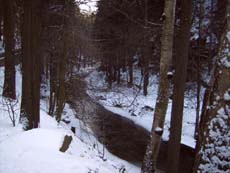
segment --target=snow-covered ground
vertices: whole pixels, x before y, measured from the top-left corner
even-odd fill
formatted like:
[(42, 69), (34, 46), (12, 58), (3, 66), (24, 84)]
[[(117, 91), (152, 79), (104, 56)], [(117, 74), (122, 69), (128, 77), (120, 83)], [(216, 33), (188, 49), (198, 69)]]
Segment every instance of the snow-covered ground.
[[(95, 70), (89, 68), (88, 71), (93, 71), (87, 76), (86, 80), (88, 84), (88, 94), (92, 97), (97, 100), (107, 109), (130, 119), (137, 124), (142, 126), (148, 130), (151, 131), (154, 109), (157, 96), (158, 88), (158, 80), (157, 76), (151, 75), (148, 90), (148, 96), (143, 96), (143, 91), (135, 87), (131, 88), (127, 88), (126, 83), (119, 85), (114, 84), (112, 89), (108, 89), (107, 84), (104, 79), (104, 74)], [(194, 90), (188, 90), (185, 95), (184, 112), (183, 121), (182, 138), (181, 142), (184, 144), (194, 148), (195, 147), (194, 132), (195, 127), (196, 105), (196, 99), (194, 96)], [(164, 140), (168, 140), (169, 136), (169, 131), (171, 112), (172, 101), (170, 98), (166, 116), (163, 137)], [(139, 86), (141, 79), (141, 73), (139, 70), (135, 70), (134, 75), (134, 83)], [(123, 73), (122, 76), (123, 80), (127, 79), (127, 74)]]
[[(6, 106), (1, 105), (0, 108), (0, 173), (49, 173), (53, 172), (58, 173), (69, 173), (73, 172), (82, 173), (118, 173), (122, 172), (127, 173), (140, 173), (140, 168), (118, 158), (107, 151), (94, 137), (90, 132), (90, 130), (80, 121), (74, 118), (74, 113), (67, 104), (64, 111), (65, 115), (63, 116), (68, 116), (76, 126), (76, 132), (74, 135), (70, 129), (70, 126), (62, 122), (58, 124), (55, 119), (46, 114), (47, 106), (46, 100), (41, 100), (41, 108), (40, 112), (41, 116), (40, 128), (27, 131), (23, 131), (22, 128), (18, 122), (20, 103), (18, 103), (15, 107), (16, 119), (16, 127), (13, 127), (7, 111), (5, 110)], [(69, 148), (65, 153), (60, 152), (59, 149), (61, 147), (65, 134), (71, 135), (73, 139)], [(19, 66), (17, 66), (16, 85), (19, 101), (20, 102), (21, 84), (21, 76), (19, 70)], [(4, 68), (0, 66), (0, 86), (3, 86), (4, 72)], [(4, 97), (0, 96), (1, 104)], [(2, 94), (2, 89), (1, 87), (0, 92)]]

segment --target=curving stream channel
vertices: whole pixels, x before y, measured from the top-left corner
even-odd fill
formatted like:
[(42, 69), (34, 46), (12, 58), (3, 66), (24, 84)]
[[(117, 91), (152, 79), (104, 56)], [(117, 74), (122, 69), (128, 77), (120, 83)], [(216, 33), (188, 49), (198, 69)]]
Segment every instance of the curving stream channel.
[[(83, 79), (79, 77), (75, 77), (69, 82), (68, 87), (68, 101), (73, 109), (75, 109), (78, 113), (77, 117), (83, 119), (90, 127), (99, 141), (104, 144), (107, 149), (112, 153), (117, 156), (132, 163), (140, 165), (142, 163), (146, 147), (149, 140), (149, 132), (143, 128), (134, 123), (130, 120), (107, 110), (101, 105), (87, 95), (86, 90), (86, 85)], [(181, 145), (180, 173), (188, 173), (192, 171), (192, 167), (194, 159), (194, 150), (191, 148), (184, 145)], [(167, 142), (162, 141), (159, 155), (158, 160), (158, 168), (163, 171), (165, 170), (167, 157)]]

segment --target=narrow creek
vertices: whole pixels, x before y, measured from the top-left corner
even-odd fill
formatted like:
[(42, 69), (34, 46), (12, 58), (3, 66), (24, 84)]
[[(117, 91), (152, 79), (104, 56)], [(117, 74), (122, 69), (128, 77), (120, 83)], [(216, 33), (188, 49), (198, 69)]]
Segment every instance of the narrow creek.
[[(149, 132), (142, 127), (136, 124), (130, 120), (107, 110), (101, 105), (87, 95), (86, 90), (86, 85), (83, 79), (79, 77), (75, 77), (69, 82), (68, 89), (69, 90), (68, 97), (68, 101), (73, 109), (75, 109), (78, 113), (77, 117), (83, 119), (87, 125), (89, 125), (93, 132), (96, 138), (113, 154), (136, 165), (141, 165), (144, 155), (147, 144), (149, 140)], [(180, 173), (187, 173), (192, 172), (192, 167), (194, 160), (194, 150), (191, 148), (184, 145), (181, 145)], [(160, 170), (164, 171), (166, 167), (167, 155), (167, 142), (162, 141), (159, 154), (158, 161), (158, 165)]]

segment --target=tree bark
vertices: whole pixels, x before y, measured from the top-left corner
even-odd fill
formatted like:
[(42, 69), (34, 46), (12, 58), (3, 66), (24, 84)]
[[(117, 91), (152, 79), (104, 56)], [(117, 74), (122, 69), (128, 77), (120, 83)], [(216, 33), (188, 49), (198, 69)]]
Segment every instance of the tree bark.
[(14, 42), (15, 16), (15, 10), (14, 8), (15, 4), (14, 0), (3, 0), (3, 15), (4, 29), (3, 34), (5, 45), (5, 57), (4, 61), (5, 65), (4, 86), (3, 89), (3, 96), (13, 99), (16, 99), (15, 84), (15, 71), (14, 53), (14, 48), (15, 40)]
[[(63, 14), (62, 18), (63, 22), (62, 21), (63, 27), (61, 33), (62, 34), (61, 36), (60, 49), (61, 51), (58, 57), (58, 64), (57, 77), (58, 81), (57, 86), (57, 97), (56, 104), (57, 102), (56, 109), (56, 120), (59, 122), (61, 120), (61, 116), (65, 105), (65, 86), (66, 68), (66, 64), (68, 51), (70, 47), (70, 43), (68, 43), (70, 40), (70, 18), (66, 16), (71, 14), (68, 13), (70, 9), (69, 6), (71, 4), (67, 4), (70, 2), (63, 2), (64, 7), (63, 8)], [(86, 58), (87, 57), (84, 57), (84, 61)], [(83, 63), (86, 65), (86, 62)]]
[(50, 83), (50, 88), (49, 105), (49, 115), (53, 116), (54, 114), (54, 112), (56, 104), (56, 100), (57, 86), (57, 77), (56, 70), (57, 62), (56, 57), (52, 54), (54, 53), (51, 53), (50, 58), (49, 66), (50, 72), (50, 77), (49, 75), (50, 79), (49, 81)]
[[(165, 4), (164, 13), (162, 17), (164, 20), (162, 36), (160, 67), (160, 74), (158, 95), (154, 114), (154, 119), (151, 134), (151, 140), (152, 162), (152, 166), (150, 165), (146, 165), (145, 162), (149, 162), (145, 159), (142, 167), (142, 173), (148, 173), (155, 172), (156, 170), (156, 163), (159, 151), (160, 143), (163, 132), (165, 117), (167, 109), (170, 89), (170, 79), (168, 75), (168, 71), (169, 72), (172, 59), (173, 46), (174, 28), (175, 10), (176, 0), (165, 0)], [(148, 155), (147, 151), (146, 153), (146, 157)]]
[(3, 35), (2, 31), (2, 27), (3, 15), (3, 0), (0, 0), (0, 41), (2, 41), (2, 33)]
[(197, 70), (196, 68), (197, 73), (196, 78), (197, 87), (196, 94), (196, 98), (197, 102), (196, 107), (196, 118), (195, 129), (194, 136), (196, 140), (197, 138), (199, 129), (200, 111), (200, 100), (201, 84), (201, 80), (202, 66), (201, 62), (202, 46), (202, 34), (201, 36), (202, 29), (202, 25), (204, 13), (204, 0), (199, 0), (199, 14), (198, 33), (199, 36), (198, 41), (198, 51), (196, 63)]
[(41, 0), (24, 0), (24, 9), (23, 24), (22, 47), (23, 51), (22, 68), (22, 99), (21, 103), (20, 122), (22, 123), (25, 130), (39, 127), (40, 107), (40, 67), (40, 50), (41, 36), (40, 38), (41, 32)]
[(181, 13), (179, 31), (177, 38), (176, 56), (175, 67), (175, 77), (174, 84), (173, 99), (171, 116), (170, 133), (168, 152), (168, 161), (167, 172), (170, 173), (177, 173), (178, 171), (180, 151), (180, 146), (182, 126), (184, 100), (184, 96), (185, 86), (187, 71), (187, 65), (188, 55), (190, 36), (191, 21), (192, 9), (192, 0), (185, 1), (181, 0)]
[(133, 68), (132, 57), (129, 56), (129, 54), (128, 54), (129, 58), (128, 56), (128, 67), (129, 78), (128, 83), (128, 87), (132, 87), (133, 85)]
[(59, 61), (58, 66), (59, 64), (58, 75), (58, 79), (57, 96), (57, 105), (56, 116), (56, 120), (59, 122), (61, 119), (61, 115), (64, 108), (65, 100), (65, 81), (66, 67), (65, 63), (67, 54), (67, 50), (66, 48), (67, 42), (66, 40), (67, 34), (65, 34), (65, 30), (64, 28), (63, 41), (63, 48), (60, 58), (59, 56)]
[[(148, 29), (146, 29), (148, 25), (148, 0), (145, 0), (144, 17), (144, 23), (145, 21), (144, 26), (146, 27), (144, 33), (144, 39), (143, 37), (144, 42), (143, 59), (143, 65), (144, 65), (143, 70), (144, 74), (143, 72), (143, 92), (144, 96), (147, 96), (148, 92), (149, 76), (149, 46), (150, 48), (149, 43), (149, 36), (148, 31), (149, 33)], [(151, 56), (151, 53), (150, 54)]]

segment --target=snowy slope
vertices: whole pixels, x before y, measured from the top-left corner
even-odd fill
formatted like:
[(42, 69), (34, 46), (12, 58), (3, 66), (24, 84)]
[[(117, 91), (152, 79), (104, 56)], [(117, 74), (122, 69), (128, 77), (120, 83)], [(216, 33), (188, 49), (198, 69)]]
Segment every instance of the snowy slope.
[[(106, 150), (104, 148), (91, 133), (87, 133), (87, 127), (82, 126), (82, 122), (74, 118), (74, 113), (67, 104), (64, 111), (66, 116), (70, 117), (73, 122), (74, 120), (77, 131), (75, 135), (72, 133), (69, 126), (62, 122), (58, 124), (55, 119), (51, 117), (46, 113), (47, 105), (46, 100), (42, 100), (40, 113), (41, 117), (40, 128), (27, 131), (23, 131), (18, 121), (20, 103), (17, 104), (17, 111), (16, 109), (17, 118), (16, 127), (13, 127), (8, 115), (8, 112), (4, 110), (4, 106), (0, 105), (0, 173), (49, 173), (53, 172), (58, 173), (69, 173), (73, 172), (82, 173), (118, 173), (122, 171), (125, 173), (139, 173), (141, 169), (127, 162), (122, 160), (111, 154)], [(73, 140), (68, 150), (64, 153), (59, 152), (59, 149), (66, 134), (72, 135)], [(18, 65), (17, 70), (17, 80), (16, 78), (18, 96), (20, 101), (21, 76)], [(4, 69), (0, 66), (0, 86), (3, 86)], [(0, 100), (4, 99), (0, 95)], [(0, 93), (3, 91), (0, 88)]]
[[(117, 172), (124, 167), (134, 170), (131, 172), (138, 172), (137, 168), (130, 165), (126, 162), (122, 161), (118, 159), (110, 160), (103, 160), (98, 153), (98, 151), (91, 146), (84, 143), (78, 138), (74, 136), (71, 132), (60, 125), (58, 126), (54, 119), (48, 116), (45, 112), (41, 113), (41, 128), (30, 130), (25, 132), (20, 130), (20, 126), (14, 128), (6, 127), (12, 130), (12, 133), (8, 133), (8, 138), (1, 139), (0, 146), (0, 172), (11, 173), (29, 173), (33, 172), (42, 173), (54, 172), (59, 173), (68, 173), (72, 172), (87, 173), (91, 171), (93, 172), (108, 173), (112, 172), (116, 173)], [(59, 148), (61, 147), (63, 139), (66, 134), (73, 135), (73, 140), (67, 152), (63, 153), (59, 152)], [(2, 133), (1, 129), (0, 133)]]

